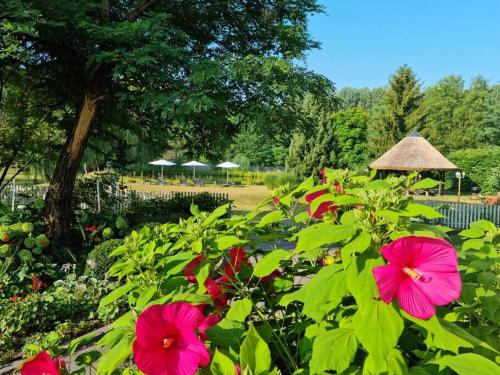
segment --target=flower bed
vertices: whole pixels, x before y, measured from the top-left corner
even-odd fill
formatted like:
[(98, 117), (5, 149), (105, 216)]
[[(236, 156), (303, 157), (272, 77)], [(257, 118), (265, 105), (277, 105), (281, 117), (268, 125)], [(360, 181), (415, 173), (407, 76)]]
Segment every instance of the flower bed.
[[(446, 368), (460, 374), (500, 372), (496, 361), (500, 348), (498, 337), (497, 255), (500, 236), (498, 229), (488, 221), (480, 221), (456, 235), (448, 228), (425, 224), (424, 219), (436, 219), (440, 214), (433, 208), (416, 203), (405, 191), (431, 187), (437, 182), (428, 179), (415, 183), (414, 176), (376, 180), (373, 176), (356, 176), (340, 170), (325, 170), (319, 185), (311, 178), (294, 187), (288, 185), (279, 189), (263, 204), (274, 203), (275, 210), (262, 216), (256, 211), (243, 216), (224, 217), (228, 207), (222, 206), (210, 213), (201, 212), (193, 205), (189, 219), (134, 231), (110, 255), (117, 259), (108, 272), (123, 283), (100, 300), (101, 310), (123, 298), (128, 302), (128, 310), (111, 324), (111, 329), (97, 344), (103, 351), (95, 350), (79, 361), (85, 365), (94, 367), (98, 374), (170, 374), (189, 375), (197, 373), (228, 374), (305, 374), (346, 373), (436, 374)], [(62, 372), (58, 349), (48, 346), (24, 365), (22, 372), (27, 374), (34, 367), (51, 375)], [(295, 244), (294, 250), (279, 249), (278, 245), (283, 238)], [(273, 249), (267, 252), (260, 250), (264, 244)], [(77, 339), (71, 346), (74, 351), (80, 343)]]

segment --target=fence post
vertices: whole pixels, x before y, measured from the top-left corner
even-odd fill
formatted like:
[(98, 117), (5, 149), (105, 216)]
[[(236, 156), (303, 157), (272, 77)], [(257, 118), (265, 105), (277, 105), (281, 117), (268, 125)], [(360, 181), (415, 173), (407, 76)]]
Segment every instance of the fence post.
[(12, 205), (11, 209), (13, 213), (15, 209), (15, 205), (16, 189), (16, 181), (15, 176), (12, 183)]
[(100, 213), (101, 211), (100, 191), (100, 182), (99, 177), (96, 182), (97, 198), (97, 213)]

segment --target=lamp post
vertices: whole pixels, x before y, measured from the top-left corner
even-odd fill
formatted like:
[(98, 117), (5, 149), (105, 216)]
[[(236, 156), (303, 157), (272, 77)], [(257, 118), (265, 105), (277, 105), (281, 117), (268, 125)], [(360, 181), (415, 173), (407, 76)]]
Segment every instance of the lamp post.
[(458, 180), (458, 191), (457, 202), (460, 203), (461, 189), (461, 181), (465, 176), (465, 172), (461, 172), (457, 171), (455, 174), (455, 175)]

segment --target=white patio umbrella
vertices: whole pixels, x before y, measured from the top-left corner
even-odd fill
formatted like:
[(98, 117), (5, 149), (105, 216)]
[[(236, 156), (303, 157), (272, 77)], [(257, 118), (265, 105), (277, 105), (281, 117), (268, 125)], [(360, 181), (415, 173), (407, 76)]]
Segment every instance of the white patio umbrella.
[(182, 164), (182, 166), (193, 167), (193, 181), (195, 178), (195, 171), (196, 167), (202, 167), (207, 166), (207, 165), (197, 161), (192, 161)]
[(217, 167), (223, 168), (227, 170), (226, 183), (229, 184), (229, 169), (235, 168), (239, 168), (241, 166), (237, 164), (227, 161), (217, 165)]
[(177, 164), (164, 159), (160, 159), (148, 163), (148, 164), (155, 165), (160, 165), (161, 167), (161, 175), (163, 178), (163, 167), (166, 166), (172, 166)]

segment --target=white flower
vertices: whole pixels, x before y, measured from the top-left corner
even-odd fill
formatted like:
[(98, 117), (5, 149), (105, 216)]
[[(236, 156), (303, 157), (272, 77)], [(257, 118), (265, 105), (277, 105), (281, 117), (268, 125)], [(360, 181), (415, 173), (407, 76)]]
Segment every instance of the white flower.
[(69, 272), (73, 267), (74, 266), (70, 263), (66, 263), (62, 265), (61, 270), (65, 272)]
[(97, 264), (96, 265), (96, 261), (93, 259), (88, 259), (86, 262), (88, 266), (92, 269), (95, 269)]

